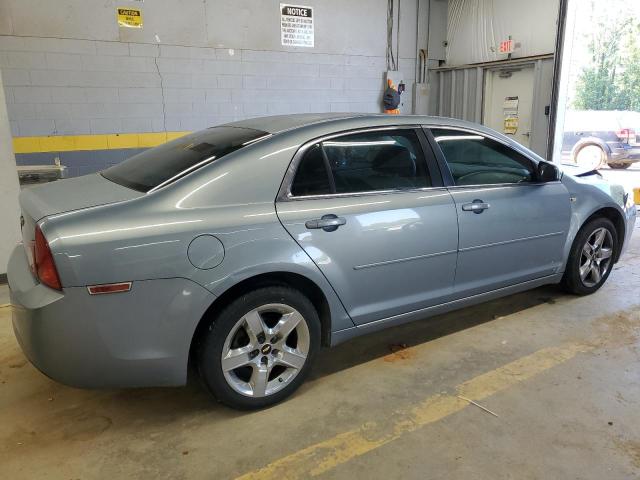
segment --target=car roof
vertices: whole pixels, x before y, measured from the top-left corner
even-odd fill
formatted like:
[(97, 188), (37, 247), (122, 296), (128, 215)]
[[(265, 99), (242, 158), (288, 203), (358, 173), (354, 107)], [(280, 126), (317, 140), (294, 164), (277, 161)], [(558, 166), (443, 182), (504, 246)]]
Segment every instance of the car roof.
[(458, 119), (417, 115), (395, 115), (360, 113), (310, 113), (306, 114), (298, 114), (260, 117), (233, 122), (225, 125), (242, 128), (249, 128), (273, 134), (289, 131), (313, 125), (334, 123), (339, 124), (347, 122), (361, 124), (361, 126), (376, 126), (414, 124), (427, 125), (466, 126), (481, 130), (486, 129), (480, 125)]
[(231, 126), (242, 128), (250, 128), (274, 134), (284, 131), (319, 123), (335, 120), (364, 116), (363, 114), (345, 113), (307, 113), (303, 114), (282, 115), (258, 117), (225, 124)]

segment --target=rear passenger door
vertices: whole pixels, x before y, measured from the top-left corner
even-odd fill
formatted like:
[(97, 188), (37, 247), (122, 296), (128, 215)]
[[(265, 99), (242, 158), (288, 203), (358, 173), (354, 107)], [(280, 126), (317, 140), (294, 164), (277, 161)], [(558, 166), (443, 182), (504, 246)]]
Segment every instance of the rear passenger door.
[(474, 131), (458, 129), (432, 128), (432, 136), (449, 188), (456, 205), (459, 225), (459, 247), (455, 286), (456, 297), (465, 297), (555, 274), (562, 266), (562, 253), (569, 226), (571, 211), (568, 191), (560, 181), (543, 183), (536, 181), (536, 163), (505, 143)]
[[(455, 271), (458, 229), (454, 202), (443, 184), (425, 135), (420, 129), (395, 127), (334, 135), (313, 141), (301, 148), (295, 157), (277, 201), (277, 212), (281, 222), (295, 240), (313, 260), (332, 285), (355, 323), (361, 324), (419, 309), (448, 300), (451, 296)], [(424, 146), (428, 153), (425, 159)]]

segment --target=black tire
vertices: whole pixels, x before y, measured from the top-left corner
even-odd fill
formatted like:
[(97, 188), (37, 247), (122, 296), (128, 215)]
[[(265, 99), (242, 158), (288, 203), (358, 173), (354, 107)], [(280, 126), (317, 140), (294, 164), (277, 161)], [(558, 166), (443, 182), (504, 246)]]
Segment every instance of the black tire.
[[(561, 284), (566, 291), (578, 295), (587, 295), (595, 292), (604, 284), (611, 272), (615, 259), (618, 253), (618, 239), (617, 232), (614, 225), (609, 219), (602, 217), (598, 217), (583, 225), (575, 237), (570, 253), (566, 268)], [(601, 275), (600, 280), (594, 285), (585, 285), (580, 275), (580, 264), (582, 257), (582, 251), (587, 241), (595, 231), (601, 228), (604, 228), (609, 231), (613, 242), (611, 256), (605, 271)]]
[[(303, 382), (311, 368), (320, 345), (321, 326), (317, 311), (309, 299), (299, 291), (287, 286), (266, 286), (244, 294), (231, 303), (212, 319), (210, 324), (199, 340), (197, 359), (198, 370), (202, 380), (209, 392), (219, 401), (233, 408), (245, 410), (264, 408), (282, 401), (293, 393)], [(284, 388), (269, 395), (260, 397), (247, 396), (233, 389), (225, 377), (222, 367), (222, 354), (226, 340), (241, 318), (253, 310), (269, 304), (283, 304), (291, 307), (301, 314), (309, 332), (308, 353), (304, 364)], [(262, 352), (256, 356), (262, 357)]]
[(631, 165), (631, 163), (609, 163), (608, 166), (613, 169), (626, 169), (630, 167)]

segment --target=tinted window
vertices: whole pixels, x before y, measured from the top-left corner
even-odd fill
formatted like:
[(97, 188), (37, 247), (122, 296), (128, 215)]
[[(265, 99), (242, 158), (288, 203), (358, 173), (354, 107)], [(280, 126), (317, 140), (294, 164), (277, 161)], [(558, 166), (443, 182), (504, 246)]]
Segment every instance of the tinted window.
[(323, 156), (322, 148), (320, 144), (316, 144), (308, 149), (298, 167), (291, 189), (291, 193), (295, 196), (302, 196), (326, 194), (332, 193), (327, 169), (326, 168)]
[(334, 178), (336, 193), (342, 193), (420, 188), (432, 185), (426, 170), (426, 164), (417, 135), (413, 130), (400, 130), (396, 131), (382, 131), (352, 134), (325, 141), (322, 145)]
[(534, 180), (534, 172), (533, 163), (527, 158), (516, 151), (500, 143), (480, 135), (454, 130), (432, 129), (433, 134), (444, 155), (453, 176), (456, 185), (476, 185), (510, 183), (530, 182)]
[[(310, 180), (298, 180), (298, 175), (307, 176), (306, 172), (315, 169), (319, 178), (317, 188), (325, 192), (327, 186), (324, 182), (325, 174), (320, 167), (320, 159), (329, 167), (331, 174), (329, 181), (330, 193), (351, 193), (371, 191), (410, 189), (426, 187), (431, 185), (418, 137), (413, 130), (400, 130), (396, 131), (381, 131), (351, 134), (327, 140), (314, 146), (308, 155), (304, 157), (294, 181), (294, 187), (297, 188), (298, 181), (302, 185), (310, 185)], [(302, 165), (308, 161), (316, 167)]]
[(194, 169), (221, 158), (266, 135), (266, 132), (251, 129), (231, 127), (215, 127), (182, 137), (136, 155), (121, 163), (102, 172), (104, 177), (114, 182), (141, 192), (146, 192), (178, 175)]

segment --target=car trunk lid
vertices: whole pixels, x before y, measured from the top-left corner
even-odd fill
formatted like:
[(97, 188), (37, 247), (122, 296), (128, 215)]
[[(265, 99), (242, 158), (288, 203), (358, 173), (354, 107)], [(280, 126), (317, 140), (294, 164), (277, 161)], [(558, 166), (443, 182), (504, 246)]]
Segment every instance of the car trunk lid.
[(129, 200), (145, 195), (144, 194), (119, 185), (106, 179), (99, 174), (92, 174), (25, 188), (21, 191), (19, 196), (21, 211), (20, 221), (24, 246), (31, 266), (33, 266), (33, 248), (35, 236), (35, 228), (38, 221), (45, 217), (77, 210)]
[(20, 204), (24, 214), (25, 212), (36, 222), (44, 217), (76, 210), (128, 200), (140, 197), (144, 194), (109, 181), (99, 174), (92, 174), (53, 182), (23, 189), (20, 194)]

